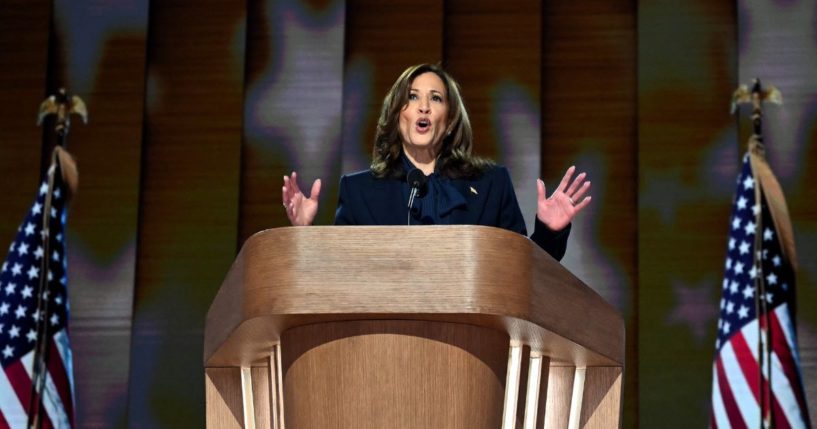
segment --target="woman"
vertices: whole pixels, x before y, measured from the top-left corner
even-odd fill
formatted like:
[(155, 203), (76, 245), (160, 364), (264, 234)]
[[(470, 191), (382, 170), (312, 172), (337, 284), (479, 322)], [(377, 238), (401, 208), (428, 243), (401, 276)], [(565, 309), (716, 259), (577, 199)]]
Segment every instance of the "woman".
[[(386, 96), (378, 123), (370, 170), (342, 176), (340, 184), (340, 193), (335, 222), (339, 225), (470, 224), (500, 227), (527, 235), (524, 220), (517, 201), (508, 172), (505, 168), (472, 155), (472, 130), (458, 85), (445, 71), (436, 65), (423, 64), (410, 67), (401, 74)], [(535, 231), (530, 238), (558, 260), (564, 255), (571, 219), (591, 202), (591, 197), (585, 195), (590, 187), (584, 172), (572, 179), (576, 168), (570, 167), (554, 193), (546, 199), (544, 182), (537, 180), (538, 201)], [(290, 222), (294, 225), (311, 225), (316, 215), (321, 184), (320, 179), (314, 182), (309, 199), (302, 193), (297, 184), (297, 176), (294, 171), (291, 176), (284, 176), (283, 201)], [(408, 172), (415, 169), (421, 170), (427, 181), (414, 199), (406, 177)]]

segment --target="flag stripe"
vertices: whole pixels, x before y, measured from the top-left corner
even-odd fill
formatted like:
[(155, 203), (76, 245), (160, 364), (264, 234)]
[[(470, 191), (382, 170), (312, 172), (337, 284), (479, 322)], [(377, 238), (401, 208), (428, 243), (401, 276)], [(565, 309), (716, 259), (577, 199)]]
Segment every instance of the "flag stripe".
[[(29, 399), (31, 396), (32, 383), (27, 366), (30, 367), (33, 359), (33, 352), (28, 354), (22, 359), (15, 362), (5, 368), (10, 383), (23, 409), (27, 411), (29, 404)], [(42, 418), (43, 428), (46, 429), (53, 427), (47, 413), (43, 413)], [(39, 398), (35, 396), (35, 404), (39, 402)], [(25, 421), (27, 421), (28, 417), (26, 412)], [(10, 397), (5, 399), (10, 401)]]
[(71, 400), (69, 402), (73, 404), (74, 393), (73, 388), (74, 384), (73, 373), (73, 364), (69, 338), (67, 328), (65, 328), (58, 331), (54, 336), (54, 343), (59, 354), (65, 371), (68, 383), (68, 388)]
[(772, 399), (772, 403), (774, 422), (773, 427), (776, 429), (791, 429), (790, 421), (789, 416), (786, 415), (781, 407), (780, 403), (777, 396), (773, 395)]
[(25, 426), (27, 419), (27, 414), (24, 405), (18, 400), (17, 395), (5, 371), (0, 370), (0, 398), (4, 398), (0, 402), (0, 414), (6, 422), (7, 428), (10, 423), (16, 426)]
[(46, 412), (42, 414), (42, 421), (41, 428), (44, 429), (54, 429), (55, 427), (53, 423), (47, 408), (45, 408)]
[(792, 322), (788, 304), (784, 303), (776, 308), (773, 315), (780, 326), (781, 331), (785, 337), (787, 344), (791, 347), (790, 351), (797, 368), (801, 367), (798, 352), (795, 330), (794, 326)]
[[(789, 337), (784, 334), (784, 330), (780, 323), (778, 316), (778, 311), (787, 313), (786, 309), (777, 308), (771, 315), (771, 332), (774, 351), (777, 357), (776, 364), (774, 368), (781, 372), (785, 375), (786, 384), (785, 389), (789, 391), (794, 397), (794, 399), (802, 411), (808, 409), (806, 405), (800, 377), (796, 369), (796, 362), (791, 352), (792, 346), (788, 341)], [(776, 380), (773, 380), (777, 386)]]
[(713, 390), (712, 403), (713, 409), (711, 415), (710, 428), (716, 428), (720, 426), (727, 428), (729, 427), (729, 419), (726, 412), (719, 384), (718, 369), (716, 364), (713, 364)]
[(796, 396), (796, 391), (790, 383), (790, 379), (786, 378), (785, 371), (778, 355), (775, 353), (772, 358), (773, 368), (772, 378), (773, 390), (775, 401), (780, 403), (780, 412), (791, 425), (799, 427), (803, 427), (804, 423), (804, 417), (801, 413), (801, 410), (806, 410), (807, 408), (799, 406)]
[(759, 421), (759, 405), (755, 397), (755, 393), (751, 391), (750, 386), (742, 369), (739, 364), (733, 345), (730, 340), (722, 349), (721, 354), (721, 363), (723, 367), (725, 377), (728, 382), (738, 409), (745, 425), (751, 428), (756, 427)]
[(4, 368), (11, 386), (23, 409), (27, 412), (29, 404), (29, 400), (32, 390), (32, 386), (30, 378), (22, 362), (19, 360)]
[(53, 378), (49, 372), (46, 372), (46, 382), (44, 388), (43, 402), (44, 408), (48, 414), (52, 422), (57, 422), (56, 426), (62, 428), (67, 428), (71, 427), (70, 421), (55, 385)]
[(61, 354), (60, 354), (56, 343), (53, 338), (50, 342), (50, 357), (48, 365), (48, 372), (54, 386), (54, 391), (58, 394), (60, 401), (63, 405), (64, 412), (68, 421), (73, 422), (73, 404), (69, 383)]
[(745, 381), (754, 397), (756, 403), (760, 402), (759, 393), (760, 368), (753, 355), (752, 350), (741, 333), (739, 332), (734, 335), (730, 341), (736, 360), (742, 371)]
[[(50, 372), (46, 370), (44, 376), (46, 377), (43, 386), (44, 391), (37, 402), (41, 401), (44, 412), (42, 416), (42, 428), (46, 429), (54, 427), (53, 421), (59, 422), (58, 426), (61, 428), (68, 426), (67, 416), (65, 414)], [(33, 380), (33, 351), (23, 357), (20, 362), (23, 362), (28, 380)]]
[[(716, 361), (717, 374), (720, 391), (726, 413), (733, 428), (740, 429), (748, 429), (741, 415), (742, 414), (738, 404), (735, 399), (732, 389), (732, 385), (729, 381), (724, 367), (722, 358), (718, 358)], [(727, 350), (728, 345), (721, 350)]]
[[(755, 402), (759, 404), (759, 392), (760, 392), (759, 381), (761, 377), (759, 363), (755, 360), (756, 352), (756, 348), (750, 347), (741, 333), (736, 333), (730, 341), (746, 381), (751, 391), (754, 395)], [(782, 374), (779, 374), (781, 370), (779, 361), (774, 354), (773, 360), (776, 364), (778, 374), (774, 374), (772, 378), (773, 385), (772, 410), (777, 429), (785, 429), (789, 427), (789, 422), (794, 421), (791, 411), (782, 407), (778, 396), (783, 396), (783, 403), (796, 403), (791, 395), (791, 391), (786, 380), (781, 380)], [(764, 376), (763, 381), (763, 389), (768, 392), (768, 381)]]
[[(25, 372), (24, 379), (28, 381), (29, 390), (33, 384), (33, 379), (32, 375), (33, 371), (34, 351), (32, 351), (23, 356), (18, 362), (22, 364), (22, 367)], [(44, 429), (49, 429), (54, 427), (51, 418), (48, 408), (44, 406), (42, 410), (46, 410), (41, 416), (42, 423), (41, 427)], [(36, 395), (35, 398), (34, 404), (40, 404), (42, 400), (42, 395)], [(30, 392), (26, 397), (26, 398), (30, 397)], [(23, 404), (27, 409), (28, 405)], [(30, 414), (32, 410), (28, 409)]]
[(789, 349), (783, 344), (777, 344), (779, 336), (775, 334), (774, 355), (774, 364), (773, 368), (777, 379), (774, 379), (775, 389), (779, 386), (786, 389), (794, 397), (790, 398), (795, 402), (791, 405), (798, 405), (803, 411), (807, 409), (801, 388), (800, 390), (800, 374), (797, 373), (797, 369), (793, 365), (793, 360), (790, 353), (788, 353)]
[[(731, 342), (746, 380), (754, 396), (755, 403), (760, 407), (760, 397), (761, 387), (763, 392), (770, 392), (768, 381), (765, 377), (761, 375), (761, 370), (757, 360), (757, 347), (751, 347), (741, 333), (738, 333), (730, 340)], [(754, 328), (751, 332), (757, 332)]]

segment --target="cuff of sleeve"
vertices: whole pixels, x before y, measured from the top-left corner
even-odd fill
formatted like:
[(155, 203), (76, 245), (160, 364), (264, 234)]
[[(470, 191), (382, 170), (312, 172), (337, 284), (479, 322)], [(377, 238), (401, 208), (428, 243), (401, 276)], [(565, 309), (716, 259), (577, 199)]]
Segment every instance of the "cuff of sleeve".
[(568, 224), (565, 228), (557, 231), (552, 230), (540, 221), (538, 217), (535, 217), (535, 223), (534, 232), (531, 238), (534, 241), (540, 243), (547, 243), (562, 239), (568, 236), (572, 227), (572, 223)]

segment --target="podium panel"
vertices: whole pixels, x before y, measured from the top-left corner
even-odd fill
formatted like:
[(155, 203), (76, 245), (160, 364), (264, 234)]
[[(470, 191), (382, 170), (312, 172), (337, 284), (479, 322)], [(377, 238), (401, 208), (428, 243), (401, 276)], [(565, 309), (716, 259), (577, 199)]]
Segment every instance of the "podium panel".
[(357, 322), (336, 322), (303, 326), (287, 330), (282, 337), (282, 363), (286, 422), (288, 427), (301, 428), (352, 427), (369, 428), (469, 427), (498, 429), (501, 421), (508, 338), (507, 334), (481, 327), (449, 323), (428, 323), (416, 321), (361, 321)]

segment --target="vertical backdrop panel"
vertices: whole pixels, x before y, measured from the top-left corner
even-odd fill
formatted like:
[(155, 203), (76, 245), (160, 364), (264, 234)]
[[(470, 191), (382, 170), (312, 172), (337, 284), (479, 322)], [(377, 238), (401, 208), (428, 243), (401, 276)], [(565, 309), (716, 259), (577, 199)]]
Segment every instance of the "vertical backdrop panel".
[(70, 331), (73, 350), (77, 424), (82, 427), (124, 427), (126, 419), (134, 282), (135, 272), (144, 93), (148, 0), (136, 1), (105, 7), (93, 0), (67, 1), (54, 1), (54, 33), (48, 88), (52, 94), (60, 87), (83, 98), (89, 110), (89, 124), (83, 124), (79, 117), (73, 116), (67, 149), (76, 156), (80, 177), (79, 190), (70, 208), (67, 234), (68, 286), (71, 309)]
[(542, 38), (541, 5), (539, 1), (531, 0), (511, 2), (448, 0), (445, 5), (445, 20), (444, 63), (462, 86), (462, 91), (474, 131), (476, 153), (493, 159), (509, 168), (523, 215), (531, 233), (536, 209), (536, 180), (540, 173), (539, 169), (541, 118), (540, 93), (541, 42)]
[(204, 427), (204, 379), (202, 366), (203, 328), (206, 311), (235, 256), (238, 216), (245, 40), (245, 2), (232, 0), (178, 0), (151, 3), (148, 43), (147, 89), (137, 267), (130, 374), (129, 423), (131, 427)]
[[(443, 3), (437, 0), (402, 0), (386, 3), (375, 0), (346, 0), (344, 75), (343, 88), (343, 135), (342, 172), (346, 173), (366, 169), (370, 164), (376, 126), (384, 96), (401, 72), (410, 65), (441, 62), (443, 53)], [(327, 201), (327, 206), (332, 206), (335, 201)]]
[(731, 95), (736, 86), (736, 12), (734, 3), (690, 2), (638, 2), (638, 48), (639, 208), (638, 212), (639, 298), (639, 413), (641, 426), (671, 428), (704, 427), (709, 423), (713, 357), (726, 250), (730, 206), (740, 159), (735, 120), (728, 114)]
[(301, 187), (308, 196), (314, 179), (321, 178), (320, 208), (315, 224), (329, 224), (333, 221), (340, 165), (343, 76), (343, 26), (345, 13), (344, 0), (313, 1), (295, 0), (260, 0), (249, 2), (246, 85), (244, 107), (244, 143), (242, 147), (240, 236), (239, 245), (250, 235), (262, 229), (290, 225), (281, 203), (282, 176), (297, 170)]
[(637, 187), (636, 72), (636, 12), (634, 3), (627, 1), (591, 1), (587, 2), (546, 2), (543, 13), (543, 90), (542, 169), (549, 193), (553, 191), (570, 165), (576, 165), (578, 171), (586, 171), (591, 182), (592, 203), (574, 222), (567, 253), (562, 263), (597, 291), (624, 314), (627, 335), (624, 406), (624, 427), (636, 427), (638, 408), (638, 299), (636, 232), (637, 223)]
[[(783, 106), (766, 103), (763, 107), (763, 130), (767, 158), (785, 194), (794, 230), (798, 259), (798, 269), (796, 286), (797, 302), (797, 324), (801, 366), (812, 425), (817, 427), (817, 315), (813, 303), (817, 302), (817, 252), (817, 206), (814, 202), (814, 184), (817, 180), (817, 172), (814, 168), (817, 163), (817, 81), (813, 78), (817, 67), (817, 9), (813, 2), (798, 2), (784, 3), (767, 1), (738, 1), (738, 49), (739, 83), (746, 84), (759, 77), (764, 87), (771, 85), (779, 88), (783, 97)], [(740, 113), (743, 123), (749, 123), (750, 106), (743, 106)], [(740, 140), (743, 145), (749, 134), (741, 134)]]
[(0, 3), (0, 71), (0, 173), (4, 178), (0, 183), (0, 193), (3, 197), (0, 203), (0, 258), (5, 258), (8, 246), (17, 234), (17, 228), (34, 200), (39, 184), (42, 131), (35, 126), (39, 103), (45, 98), (46, 74), (50, 28), (51, 1), (10, 0)]

